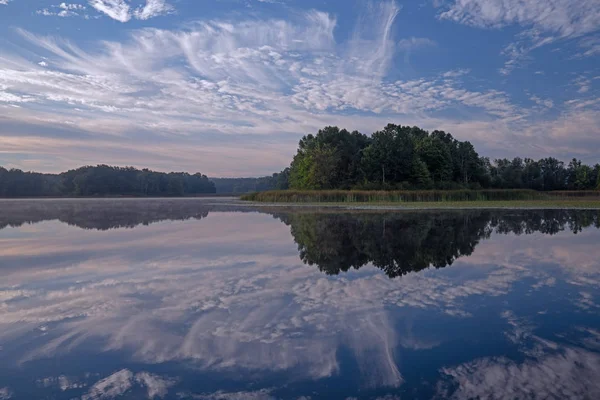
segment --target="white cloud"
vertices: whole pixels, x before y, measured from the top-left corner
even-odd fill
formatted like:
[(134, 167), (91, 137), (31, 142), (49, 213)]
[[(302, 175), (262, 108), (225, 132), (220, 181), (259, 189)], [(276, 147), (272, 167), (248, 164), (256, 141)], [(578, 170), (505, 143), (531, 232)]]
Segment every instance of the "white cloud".
[(105, 14), (111, 18), (116, 20), (120, 22), (128, 22), (131, 18), (130, 7), (128, 3), (124, 0), (90, 0), (89, 4), (98, 11)]
[(71, 3), (65, 3), (63, 2), (56, 7), (58, 7), (65, 10), (85, 10), (86, 8), (84, 5)]
[(587, 37), (580, 40), (579, 46), (584, 50), (575, 56), (579, 58), (591, 57), (600, 55), (600, 36), (594, 36), (590, 37)]
[(163, 398), (167, 395), (169, 387), (173, 386), (177, 381), (146, 372), (142, 372), (135, 374), (127, 369), (118, 371), (94, 384), (86, 394), (82, 396), (82, 400), (94, 400), (113, 399), (123, 395), (129, 391), (137, 384), (147, 389), (147, 393), (148, 399)]
[(12, 0), (0, 0), (0, 5), (6, 5)]
[(577, 93), (582, 94), (588, 93), (591, 88), (592, 82), (592, 80), (585, 75), (581, 75), (579, 76), (573, 80), (573, 84), (578, 88)]
[(87, 383), (78, 381), (76, 378), (68, 377), (64, 375), (61, 375), (57, 377), (47, 377), (36, 380), (36, 383), (40, 386), (44, 388), (56, 387), (62, 391), (85, 388)]
[(47, 9), (42, 9), (35, 12), (39, 15), (48, 16), (54, 16), (58, 14), (52, 12), (46, 8)]
[(464, 399), (483, 398), (493, 400), (499, 400), (521, 398), (530, 398), (533, 393), (536, 398), (553, 399), (559, 400), (564, 398), (577, 399), (596, 398), (600, 396), (600, 386), (596, 378), (600, 373), (600, 357), (596, 353), (574, 348), (567, 348), (563, 353), (545, 355), (539, 358), (527, 359), (522, 363), (516, 363), (504, 358), (486, 358), (464, 364), (457, 367), (445, 368), (441, 371), (449, 376), (458, 384), (458, 389), (448, 398), (455, 399)]
[(134, 11), (134, 16), (138, 19), (145, 20), (159, 16), (168, 14), (174, 11), (173, 7), (165, 2), (165, 0), (147, 0), (145, 7), (141, 7)]
[(565, 38), (570, 37), (580, 36), (600, 29), (600, 0), (580, 0), (576, 2), (569, 0), (533, 0), (529, 1), (513, 0), (452, 0), (449, 5), (439, 14), (440, 18), (453, 20), (462, 23), (479, 27), (497, 28), (515, 24)]
[(403, 39), (398, 42), (398, 48), (405, 51), (423, 47), (432, 47), (437, 45), (437, 43), (431, 39), (425, 38), (412, 37), (407, 39)]
[(168, 389), (176, 383), (176, 379), (167, 378), (157, 375), (146, 372), (140, 372), (135, 375), (135, 381), (142, 385), (147, 389), (147, 394), (149, 399), (159, 398), (163, 398), (168, 394)]
[(213, 393), (205, 394), (194, 394), (189, 396), (192, 398), (198, 400), (276, 400), (276, 398), (271, 395), (271, 390), (265, 389), (251, 392), (247, 391), (241, 392), (227, 392), (221, 391)]
[(127, 369), (123, 369), (99, 381), (91, 387), (89, 391), (86, 395), (82, 396), (82, 400), (98, 400), (115, 398), (124, 394), (132, 388), (133, 373)]
[[(2, 387), (4, 388), (0, 388), (0, 400), (8, 400), (12, 398), (12, 391), (7, 387)], [(5, 4), (7, 3), (2, 3), (1, 0), (0, 0), (0, 4)]]
[(127, 0), (90, 0), (90, 5), (97, 10), (113, 19), (123, 23), (127, 22), (133, 18), (145, 20), (159, 16), (166, 15), (174, 12), (174, 8), (164, 0), (146, 0), (146, 4), (134, 10), (132, 8)]
[(68, 3), (63, 2), (58, 5), (51, 6), (51, 8), (56, 9), (60, 9), (60, 11), (51, 11), (50, 9), (46, 8), (37, 11), (38, 15), (48, 16), (69, 17), (80, 16), (79, 12), (86, 10), (86, 7), (80, 4)]
[(538, 105), (547, 108), (552, 108), (554, 107), (554, 103), (553, 100), (549, 99), (543, 99), (537, 96), (531, 96), (530, 99), (532, 101)]

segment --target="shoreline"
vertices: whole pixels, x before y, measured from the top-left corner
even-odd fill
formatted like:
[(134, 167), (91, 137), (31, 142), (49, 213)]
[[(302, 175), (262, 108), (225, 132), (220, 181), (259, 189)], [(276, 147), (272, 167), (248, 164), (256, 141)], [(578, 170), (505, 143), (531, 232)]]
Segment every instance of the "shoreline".
[(563, 199), (527, 200), (493, 200), (428, 202), (387, 202), (383, 201), (363, 202), (264, 202), (248, 200), (242, 200), (240, 196), (232, 195), (211, 196), (183, 197), (58, 197), (0, 198), (0, 202), (70, 201), (75, 202), (104, 201), (123, 202), (136, 201), (200, 201), (207, 205), (224, 206), (231, 206), (262, 209), (266, 208), (287, 209), (297, 209), (312, 210), (316, 209), (350, 211), (379, 211), (460, 210), (490, 209), (499, 210), (600, 210), (600, 199), (581, 198)]
[(346, 203), (340, 202), (336, 203), (316, 202), (297, 203), (277, 202), (262, 202), (244, 201), (236, 202), (236, 205), (246, 205), (250, 207), (265, 208), (282, 208), (313, 209), (318, 208), (336, 210), (353, 210), (358, 211), (363, 210), (406, 211), (425, 210), (471, 210), (475, 209), (538, 210), (561, 210), (565, 209), (574, 210), (600, 210), (600, 200), (529, 200), (521, 201), (517, 200), (503, 201), (467, 201), (445, 202), (416, 202), (394, 203), (379, 202), (363, 203)]

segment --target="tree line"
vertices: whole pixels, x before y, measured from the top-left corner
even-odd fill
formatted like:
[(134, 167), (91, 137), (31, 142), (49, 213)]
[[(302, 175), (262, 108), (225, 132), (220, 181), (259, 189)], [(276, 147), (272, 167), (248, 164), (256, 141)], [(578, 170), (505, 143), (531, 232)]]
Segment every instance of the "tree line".
[(27, 172), (17, 169), (7, 169), (0, 167), (0, 197), (72, 196), (115, 196), (119, 195), (134, 196), (181, 196), (211, 193), (216, 193), (215, 185), (206, 176), (199, 173), (193, 174), (182, 172), (176, 172), (166, 173), (130, 167), (117, 167), (105, 165), (86, 166), (58, 174), (46, 174), (34, 172)]
[(318, 131), (316, 135), (310, 134), (303, 137), (289, 168), (279, 174), (279, 189), (287, 188), (301, 190), (346, 189), (479, 189), (483, 188), (553, 190), (600, 190), (600, 165), (588, 166), (575, 158), (567, 164), (552, 157), (535, 160), (527, 158), (501, 159), (492, 160), (480, 156), (470, 142), (457, 140), (449, 133), (437, 130), (429, 132), (420, 128), (390, 124), (369, 136), (356, 131), (350, 132), (345, 129), (330, 126)]

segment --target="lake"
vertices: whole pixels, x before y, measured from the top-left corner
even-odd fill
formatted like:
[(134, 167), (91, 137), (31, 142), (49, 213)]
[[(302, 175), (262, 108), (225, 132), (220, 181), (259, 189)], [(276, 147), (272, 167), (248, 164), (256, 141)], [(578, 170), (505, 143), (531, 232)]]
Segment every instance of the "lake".
[(599, 399), (600, 391), (600, 212), (579, 210), (365, 211), (279, 207), (252, 208), (229, 199), (105, 200), (0, 200), (0, 399), (351, 399)]

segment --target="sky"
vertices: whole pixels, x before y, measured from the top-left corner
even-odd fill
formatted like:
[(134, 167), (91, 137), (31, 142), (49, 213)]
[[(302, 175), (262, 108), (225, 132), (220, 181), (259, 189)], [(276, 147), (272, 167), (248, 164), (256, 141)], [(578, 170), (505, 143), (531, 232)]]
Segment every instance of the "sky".
[(415, 0), (407, 1), (299, 0), (74, 0), (66, 3), (53, 0), (0, 0), (0, 166), (53, 173), (99, 163), (171, 171), (199, 172), (215, 177), (256, 176), (271, 174), (288, 166), (302, 136), (329, 125), (370, 134), (390, 123), (445, 130), (460, 140), (471, 140), (482, 157), (553, 157), (566, 161), (576, 157), (591, 165), (600, 161), (600, 0)]

